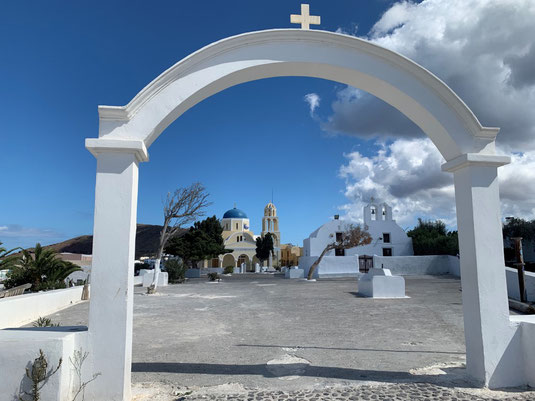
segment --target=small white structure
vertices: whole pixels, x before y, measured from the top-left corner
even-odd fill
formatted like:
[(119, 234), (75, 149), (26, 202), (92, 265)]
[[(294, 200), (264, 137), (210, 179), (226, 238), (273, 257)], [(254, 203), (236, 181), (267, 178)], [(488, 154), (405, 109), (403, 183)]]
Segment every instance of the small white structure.
[[(372, 255), (387, 256), (408, 256), (413, 255), (412, 240), (396, 222), (392, 217), (392, 209), (388, 204), (375, 202), (372, 197), (372, 201), (368, 205), (364, 207), (364, 223), (363, 225), (372, 237), (372, 241), (369, 245), (343, 250), (333, 250), (328, 252), (326, 256)], [(338, 240), (346, 228), (349, 222), (341, 220), (336, 215), (334, 220), (327, 222), (311, 234), (308, 238), (303, 241), (305, 257), (319, 256), (328, 244)]]
[[(388, 204), (375, 202), (373, 199), (364, 209), (364, 222), (363, 226), (370, 233), (372, 240), (371, 244), (349, 249), (334, 249), (326, 253), (320, 264), (316, 270), (315, 277), (319, 278), (326, 277), (359, 277), (358, 255), (405, 256), (413, 255), (412, 240), (396, 222), (392, 217), (392, 209)], [(343, 234), (350, 222), (341, 220), (336, 215), (333, 220), (326, 223), (313, 232), (309, 237), (303, 241), (304, 247), (304, 256), (299, 259), (299, 267), (305, 270), (305, 275), (307, 275), (311, 265), (315, 262), (327, 245), (336, 241), (340, 241)]]
[(287, 268), (284, 273), (285, 273), (285, 278), (293, 279), (300, 278), (304, 278), (304, 271), (303, 269), (295, 268)]
[[(150, 273), (144, 274), (142, 277), (142, 285), (143, 287), (147, 287), (151, 286), (154, 280), (154, 271), (152, 270), (151, 269)], [(160, 271), (158, 275), (158, 281), (157, 286), (161, 287), (163, 286), (167, 286), (168, 284), (168, 273), (166, 272)]]
[[(352, 255), (343, 257), (335, 256), (324, 256), (321, 262), (314, 272), (314, 278), (328, 278), (351, 277), (357, 277), (360, 275), (359, 270), (359, 262), (358, 255)], [(309, 270), (313, 263), (317, 260), (318, 256), (306, 257), (304, 256), (299, 258), (299, 268), (304, 270), (306, 276), (308, 276)]]
[(360, 277), (358, 284), (358, 292), (361, 296), (376, 298), (405, 298), (405, 282), (403, 277), (399, 276), (393, 276), (389, 269), (372, 268), (365, 274)]

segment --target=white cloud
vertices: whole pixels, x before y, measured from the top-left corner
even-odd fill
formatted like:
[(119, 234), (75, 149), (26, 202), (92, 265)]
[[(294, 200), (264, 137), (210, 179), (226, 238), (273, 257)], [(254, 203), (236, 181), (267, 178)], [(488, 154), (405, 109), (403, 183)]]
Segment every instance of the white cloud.
[(18, 238), (58, 238), (63, 236), (52, 229), (44, 229), (32, 227), (25, 227), (20, 225), (12, 224), (7, 224), (9, 225), (0, 226), (0, 233), (1, 237)]
[(315, 109), (320, 106), (320, 100), (321, 100), (319, 95), (315, 93), (309, 93), (304, 96), (304, 101), (309, 105), (310, 113), (311, 116), (314, 116)]
[(340, 166), (339, 175), (346, 180), (346, 189), (345, 194), (350, 202), (342, 207), (351, 219), (362, 220), (362, 208), (369, 202), (371, 197), (389, 203), (393, 208), (395, 219), (404, 227), (413, 225), (416, 217), (437, 218), (444, 220), (450, 225), (454, 224), (455, 201), (451, 175), (440, 170), (440, 166), (444, 160), (432, 142), (425, 137), (415, 139), (400, 139), (389, 145), (382, 148), (375, 156), (367, 157), (358, 152), (354, 152), (344, 155), (348, 160), (347, 164)]
[[(414, 225), (417, 217), (443, 220), (450, 226), (456, 226), (453, 175), (440, 171), (440, 165), (445, 161), (428, 137), (414, 139), (400, 139), (380, 150), (375, 156), (367, 157), (356, 151), (345, 155), (348, 162), (340, 167), (339, 174), (346, 182), (345, 196), (351, 202), (341, 207), (350, 218), (358, 221), (362, 221), (362, 208), (369, 202), (371, 197), (386, 201), (392, 206), (398, 223), (405, 227)], [(530, 219), (535, 219), (535, 186), (529, 184), (535, 182), (535, 153), (528, 154), (513, 154), (512, 163), (501, 168), (499, 172), (500, 195), (503, 216), (520, 216)]]
[[(499, 175), (503, 214), (535, 219), (535, 55), (535, 0), (425, 0), (420, 3), (406, 1), (398, 2), (388, 9), (370, 31), (366, 39), (407, 56), (431, 71), (448, 84), (472, 109), (483, 125), (502, 127), (496, 142), (502, 151), (513, 154), (512, 164), (501, 168)], [(362, 206), (373, 196), (393, 204), (399, 223), (411, 225), (417, 217), (441, 218), (455, 225), (455, 209), (451, 176), (440, 171), (440, 165), (443, 161), (437, 150), (416, 126), (399, 112), (380, 100), (355, 88), (348, 87), (338, 91), (336, 100), (332, 105), (332, 113), (321, 125), (325, 131), (343, 133), (390, 144), (373, 156), (365, 157), (356, 151), (347, 155), (348, 162), (340, 168), (340, 174), (346, 181), (346, 194), (351, 203), (342, 207), (351, 217), (360, 217)]]

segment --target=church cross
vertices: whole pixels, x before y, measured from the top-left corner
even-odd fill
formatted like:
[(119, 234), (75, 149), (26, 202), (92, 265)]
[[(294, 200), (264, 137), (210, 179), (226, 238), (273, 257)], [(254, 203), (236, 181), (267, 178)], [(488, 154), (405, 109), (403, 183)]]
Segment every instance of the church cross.
[(308, 30), (310, 29), (310, 24), (318, 25), (322, 22), (320, 16), (310, 16), (309, 4), (301, 4), (301, 15), (291, 14), (291, 23), (296, 24), (301, 24), (301, 29)]

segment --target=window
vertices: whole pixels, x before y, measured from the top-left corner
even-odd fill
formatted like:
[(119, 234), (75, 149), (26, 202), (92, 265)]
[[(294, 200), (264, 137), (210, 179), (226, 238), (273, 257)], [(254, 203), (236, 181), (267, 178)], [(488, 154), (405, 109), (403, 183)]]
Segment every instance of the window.
[(341, 242), (343, 239), (343, 233), (341, 232), (337, 232), (336, 235), (336, 242)]
[(384, 248), (382, 249), (383, 251), (383, 256), (392, 256), (392, 248)]
[(385, 243), (389, 243), (391, 242), (390, 237), (390, 233), (383, 233), (383, 242)]
[(236, 230), (238, 230), (238, 223), (236, 223)]
[(335, 256), (345, 256), (345, 250), (342, 248), (335, 248)]

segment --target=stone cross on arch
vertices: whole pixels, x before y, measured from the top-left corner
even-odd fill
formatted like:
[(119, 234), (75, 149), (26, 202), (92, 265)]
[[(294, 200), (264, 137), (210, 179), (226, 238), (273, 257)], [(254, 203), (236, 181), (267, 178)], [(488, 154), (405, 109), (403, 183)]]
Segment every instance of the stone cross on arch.
[(296, 24), (301, 24), (301, 29), (308, 30), (310, 29), (310, 24), (317, 25), (321, 24), (321, 20), (320, 16), (310, 16), (310, 9), (309, 4), (301, 4), (301, 14), (299, 15), (295, 14), (291, 14), (291, 23)]

